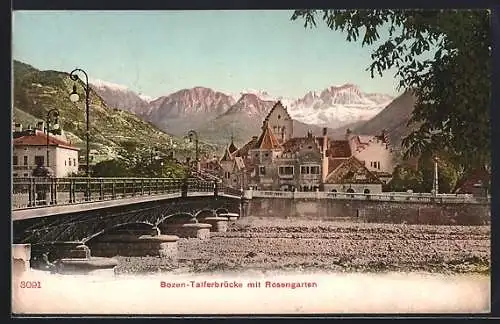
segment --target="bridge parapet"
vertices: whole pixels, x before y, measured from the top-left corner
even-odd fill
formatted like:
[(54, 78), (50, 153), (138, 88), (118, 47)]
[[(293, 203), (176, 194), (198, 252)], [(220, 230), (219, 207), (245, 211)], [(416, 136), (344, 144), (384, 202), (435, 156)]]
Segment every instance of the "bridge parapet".
[(322, 199), (345, 200), (385, 201), (404, 202), (418, 202), (441, 203), (459, 203), (482, 204), (490, 204), (490, 198), (482, 197), (477, 197), (467, 194), (441, 194), (435, 195), (427, 193), (386, 192), (379, 194), (349, 193), (327, 192), (303, 192), (281, 191), (269, 191), (247, 190), (244, 193), (243, 197), (247, 199), (258, 198), (273, 198), (296, 199)]
[(123, 199), (144, 196), (151, 196), (169, 194), (179, 194), (184, 197), (202, 193), (216, 196), (222, 194), (238, 197), (242, 194), (242, 190), (224, 187), (219, 188), (219, 182), (203, 180), (194, 178), (186, 179), (162, 178), (91, 178), (79, 177), (57, 178), (14, 178), (12, 192), (13, 210), (37, 207), (43, 207), (57, 205), (67, 205)]

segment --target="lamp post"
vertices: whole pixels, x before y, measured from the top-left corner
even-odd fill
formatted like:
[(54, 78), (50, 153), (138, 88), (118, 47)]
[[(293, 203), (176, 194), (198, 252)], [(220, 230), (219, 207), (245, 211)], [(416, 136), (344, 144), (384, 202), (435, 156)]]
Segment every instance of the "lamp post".
[(58, 123), (59, 111), (56, 109), (51, 109), (47, 112), (46, 119), (46, 126), (45, 128), (47, 140), (46, 141), (46, 162), (47, 160), (46, 166), (50, 168), (49, 155), (49, 135), (51, 131), (50, 127), (50, 123), (52, 119), (54, 120), (54, 124), (52, 132), (55, 133), (59, 133), (59, 127)]
[(191, 143), (193, 139), (194, 136), (195, 144), (195, 158), (196, 168), (198, 172), (199, 170), (199, 158), (198, 139), (198, 134), (196, 131), (192, 130), (191, 129), (188, 133), (188, 136)]
[[(90, 131), (89, 126), (89, 104), (90, 90), (88, 80), (88, 76), (86, 72), (82, 69), (76, 68), (70, 74), (70, 78), (75, 81), (79, 80), (79, 76), (75, 73), (80, 72), (85, 76), (85, 85), (83, 85), (85, 92), (86, 116), (86, 176), (90, 178), (89, 151), (90, 151), (89, 144)], [(76, 90), (76, 85), (73, 85), (73, 89), (70, 95), (70, 100), (75, 103), (79, 100), (79, 96)]]
[(435, 156), (433, 157), (434, 167), (434, 175), (433, 188), (433, 192), (436, 197), (438, 194), (438, 164), (439, 160), (437, 156)]

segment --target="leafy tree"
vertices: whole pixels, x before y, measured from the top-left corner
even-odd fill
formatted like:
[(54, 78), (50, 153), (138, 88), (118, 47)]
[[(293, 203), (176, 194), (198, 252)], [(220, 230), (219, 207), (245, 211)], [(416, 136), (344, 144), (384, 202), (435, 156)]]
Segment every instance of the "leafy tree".
[[(395, 77), (399, 80), (398, 90), (412, 91), (418, 99), (409, 123), (416, 126), (416, 130), (402, 140), (406, 157), (432, 152), (445, 152), (451, 156), (454, 163), (467, 168), (473, 168), (490, 163), (490, 116), (489, 112), (490, 98), (491, 51), (490, 40), (490, 10), (400, 10), (378, 9), (376, 10), (322, 10), (322, 18), (330, 29), (347, 33), (347, 42), (361, 40), (362, 45), (377, 46), (372, 55), (372, 62), (368, 69), (373, 79), (375, 73), (382, 75), (390, 69), (396, 69)], [(296, 10), (291, 19), (303, 19), (306, 27), (315, 26), (319, 10)], [(385, 30), (389, 31), (387, 35), (381, 32)]]
[(425, 192), (422, 185), (423, 181), (423, 176), (421, 172), (410, 167), (402, 166), (401, 165), (396, 167), (393, 173), (393, 176), (389, 184), (388, 191), (401, 192), (409, 190), (413, 190), (413, 192)]
[(129, 170), (127, 165), (122, 160), (116, 159), (111, 160), (103, 161), (96, 164), (93, 168), (93, 177), (125, 177), (130, 176)]

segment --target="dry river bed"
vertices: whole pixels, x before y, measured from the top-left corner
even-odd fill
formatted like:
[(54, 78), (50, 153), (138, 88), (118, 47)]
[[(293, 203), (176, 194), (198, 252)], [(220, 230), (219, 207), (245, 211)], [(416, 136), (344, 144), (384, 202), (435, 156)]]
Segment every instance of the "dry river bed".
[(159, 257), (117, 257), (119, 264), (115, 270), (117, 274), (134, 273), (145, 273), (169, 271), (185, 273), (190, 272), (202, 273), (211, 272), (252, 270), (263, 271), (315, 271), (352, 272), (385, 272), (394, 271), (411, 272), (416, 271), (435, 272), (447, 274), (456, 273), (478, 273), (489, 274), (490, 266), (490, 226), (446, 226), (336, 222), (304, 220), (267, 219), (248, 217), (230, 225), (227, 233), (211, 233), (210, 240), (188, 239), (179, 239), (178, 244), (178, 260), (175, 264)]

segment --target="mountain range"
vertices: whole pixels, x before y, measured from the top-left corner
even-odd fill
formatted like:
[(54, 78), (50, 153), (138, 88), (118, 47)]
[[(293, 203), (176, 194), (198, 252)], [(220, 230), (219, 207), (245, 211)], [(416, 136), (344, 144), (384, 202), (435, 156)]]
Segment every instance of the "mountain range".
[(338, 136), (348, 127), (357, 126), (373, 117), (383, 110), (394, 98), (386, 94), (368, 93), (362, 92), (359, 87), (353, 84), (346, 84), (338, 86), (333, 86), (318, 92), (312, 91), (297, 99), (282, 98), (270, 95), (265, 91), (246, 90), (237, 95), (228, 94), (205, 87), (198, 86), (190, 89), (184, 89), (149, 101), (141, 99), (141, 96), (121, 85), (115, 85), (104, 82), (97, 82), (93, 86), (95, 90), (109, 105), (132, 112), (163, 130), (181, 137), (188, 129), (195, 129), (205, 140), (218, 144), (225, 144), (232, 135), (236, 142), (241, 144), (252, 136), (259, 133), (262, 121), (275, 103), (279, 100), (285, 105), (294, 121), (294, 132), (296, 136), (303, 136), (308, 131), (320, 135), (323, 127), (327, 127), (330, 135)]
[[(402, 137), (409, 132), (406, 124), (413, 109), (415, 98), (407, 92), (396, 98), (383, 94), (363, 92), (358, 86), (351, 84), (332, 86), (320, 91), (311, 91), (296, 99), (276, 97), (262, 90), (244, 90), (235, 95), (200, 86), (180, 90), (154, 99), (135, 92), (125, 86), (98, 80), (91, 80), (91, 120), (92, 148), (109, 157), (115, 156), (120, 149), (132, 143), (137, 146), (149, 147), (155, 145), (169, 151), (173, 143), (177, 144), (177, 150), (192, 151), (192, 144), (186, 144), (184, 138), (190, 128), (198, 132), (202, 148), (219, 153), (233, 136), (236, 145), (241, 145), (260, 132), (263, 120), (278, 99), (286, 106), (294, 122), (294, 136), (303, 136), (309, 131), (316, 135), (321, 135), (323, 127), (327, 127), (329, 136), (336, 138), (343, 136), (348, 127), (360, 134), (377, 134), (383, 129), (387, 130), (394, 146), (398, 146)], [(14, 121), (26, 124), (45, 119), (46, 112), (52, 107), (57, 107), (61, 112), (61, 123), (69, 138), (77, 145), (84, 147), (85, 115), (82, 103), (75, 105), (67, 99), (73, 84), (67, 73), (56, 71), (41, 71), (25, 63), (14, 61)]]

